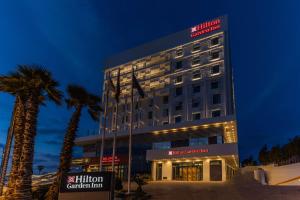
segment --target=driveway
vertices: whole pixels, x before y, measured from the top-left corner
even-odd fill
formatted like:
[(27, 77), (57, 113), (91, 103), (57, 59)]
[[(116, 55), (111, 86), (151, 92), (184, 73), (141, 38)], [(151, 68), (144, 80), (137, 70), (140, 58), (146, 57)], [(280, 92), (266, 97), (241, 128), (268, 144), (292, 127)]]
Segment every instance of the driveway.
[(202, 199), (207, 200), (211, 199), (212, 200), (300, 200), (300, 186), (263, 186), (258, 183), (252, 179), (252, 174), (245, 175), (236, 175), (233, 180), (227, 182), (221, 183), (182, 182), (151, 182), (147, 185), (144, 186), (144, 190), (148, 193), (152, 195), (152, 199), (159, 200), (197, 200)]

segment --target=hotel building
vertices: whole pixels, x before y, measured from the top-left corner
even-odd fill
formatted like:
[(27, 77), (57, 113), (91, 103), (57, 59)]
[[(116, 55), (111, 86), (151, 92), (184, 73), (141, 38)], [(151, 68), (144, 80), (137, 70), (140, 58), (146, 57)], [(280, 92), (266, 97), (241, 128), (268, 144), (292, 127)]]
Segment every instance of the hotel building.
[[(108, 100), (108, 116), (107, 131), (105, 143), (105, 155), (103, 162), (106, 170), (111, 170), (112, 132), (117, 130), (116, 170), (119, 176), (126, 180), (128, 156), (128, 136), (130, 116), (130, 109), (131, 71), (134, 65), (136, 76), (145, 93), (145, 98), (139, 97), (138, 93), (134, 90), (133, 127), (133, 143), (132, 174), (139, 173), (149, 174), (152, 180), (210, 181), (224, 181), (230, 178), (238, 166), (237, 126), (236, 122), (232, 70), (230, 59), (230, 53), (228, 29), (226, 16), (222, 16), (187, 29), (126, 51), (107, 59), (105, 63), (103, 91), (104, 106)], [(85, 171), (99, 170), (99, 151), (101, 143), (101, 134), (76, 138), (76, 145), (83, 147), (83, 159), (74, 159), (74, 165), (81, 165)], [(119, 68), (121, 77), (121, 92), (118, 117), (114, 113), (116, 105), (112, 93), (107, 100), (105, 96), (106, 84), (109, 73), (115, 85)], [(113, 128), (114, 121), (117, 120), (117, 129)]]

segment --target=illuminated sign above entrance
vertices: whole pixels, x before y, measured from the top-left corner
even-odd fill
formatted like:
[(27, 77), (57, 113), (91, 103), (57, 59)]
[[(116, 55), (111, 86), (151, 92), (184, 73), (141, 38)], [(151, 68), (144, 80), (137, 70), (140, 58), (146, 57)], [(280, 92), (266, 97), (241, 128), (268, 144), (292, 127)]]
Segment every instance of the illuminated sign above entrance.
[(168, 155), (171, 156), (180, 155), (184, 155), (198, 153), (208, 153), (208, 149), (193, 149), (189, 150), (172, 150), (168, 151)]
[(191, 32), (190, 37), (192, 38), (197, 37), (204, 34), (217, 30), (221, 28), (221, 21), (220, 19), (216, 19), (214, 20), (202, 23), (198, 25), (191, 28)]

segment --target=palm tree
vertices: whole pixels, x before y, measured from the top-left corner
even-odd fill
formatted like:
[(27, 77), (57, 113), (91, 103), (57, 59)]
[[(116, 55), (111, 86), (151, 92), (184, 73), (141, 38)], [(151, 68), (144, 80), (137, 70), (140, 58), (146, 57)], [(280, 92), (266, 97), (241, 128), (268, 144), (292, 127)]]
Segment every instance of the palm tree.
[(4, 177), (6, 173), (7, 163), (13, 137), (14, 135), (14, 148), (13, 152), (12, 165), (6, 192), (5, 195), (6, 199), (11, 199), (14, 191), (15, 180), (18, 175), (18, 171), (22, 146), (23, 133), (25, 121), (25, 101), (26, 97), (25, 84), (23, 78), (17, 73), (12, 73), (8, 76), (0, 76), (0, 91), (9, 93), (15, 96), (15, 101), (11, 123), (9, 130), (9, 135), (8, 133), (6, 144), (6, 149), (5, 147), (6, 152), (4, 155), (2, 167), (1, 187), (0, 188), (2, 194), (3, 183)]
[(32, 176), (33, 166), (32, 166), (34, 154), (34, 145), (36, 133), (37, 120), (39, 111), (39, 106), (47, 99), (54, 101), (57, 105), (61, 103), (62, 94), (58, 87), (59, 86), (58, 82), (54, 80), (50, 72), (39, 66), (19, 66), (17, 71), (23, 78), (26, 85), (27, 97), (26, 102), (25, 125), (24, 123), (23, 141), (21, 157), (18, 172), (18, 176), (16, 181), (14, 195), (14, 199), (30, 200), (32, 197), (31, 185), (32, 181), (31, 176)]
[(64, 142), (61, 150), (60, 157), (60, 164), (58, 170), (57, 176), (53, 183), (49, 189), (46, 195), (46, 200), (57, 200), (58, 198), (59, 185), (62, 175), (63, 174), (69, 172), (71, 164), (72, 154), (72, 148), (73, 148), (77, 130), (79, 123), (83, 107), (87, 107), (89, 113), (93, 120), (98, 120), (99, 112), (101, 111), (100, 102), (100, 98), (92, 94), (88, 93), (85, 89), (80, 86), (74, 85), (68, 85), (67, 92), (69, 97), (66, 101), (68, 108), (76, 108), (70, 119), (68, 126), (67, 131), (64, 137)]

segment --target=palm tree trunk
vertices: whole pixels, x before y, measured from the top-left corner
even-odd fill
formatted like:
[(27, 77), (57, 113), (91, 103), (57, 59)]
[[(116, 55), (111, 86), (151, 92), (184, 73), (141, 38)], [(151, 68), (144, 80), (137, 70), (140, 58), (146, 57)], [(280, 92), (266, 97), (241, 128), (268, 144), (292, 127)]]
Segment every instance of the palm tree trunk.
[(6, 175), (7, 167), (8, 164), (11, 147), (12, 142), (13, 138), (14, 126), (16, 111), (18, 103), (18, 100), (16, 99), (14, 106), (13, 114), (12, 115), (10, 125), (7, 136), (5, 147), (3, 150), (2, 160), (1, 165), (0, 185), (0, 196), (2, 196), (4, 183)]
[(21, 98), (20, 96), (16, 96), (15, 114), (13, 119), (14, 123), (14, 148), (12, 160), (12, 166), (10, 174), (6, 192), (5, 193), (5, 198), (9, 200), (9, 199), (13, 199), (14, 188), (16, 179), (18, 176), (18, 172), (21, 155), (22, 149), (22, 144), (24, 127), (25, 119), (25, 107), (24, 102)]
[(72, 156), (72, 150), (73, 148), (77, 130), (80, 119), (82, 107), (78, 106), (72, 116), (69, 123), (68, 127), (67, 132), (64, 137), (64, 142), (61, 150), (60, 159), (60, 163), (58, 171), (57, 176), (53, 183), (49, 189), (46, 195), (46, 200), (57, 200), (58, 198), (59, 187), (62, 175), (65, 173), (69, 172), (71, 166)]
[(37, 120), (39, 109), (38, 92), (37, 94), (33, 94), (28, 98), (27, 103), (25, 118), (25, 122), (24, 131), (22, 151), (19, 168), (18, 177), (16, 181), (16, 185), (15, 189), (14, 198), (16, 200), (32, 200), (32, 193), (31, 189), (33, 168), (32, 166), (33, 162), (34, 150), (34, 145), (36, 132)]

